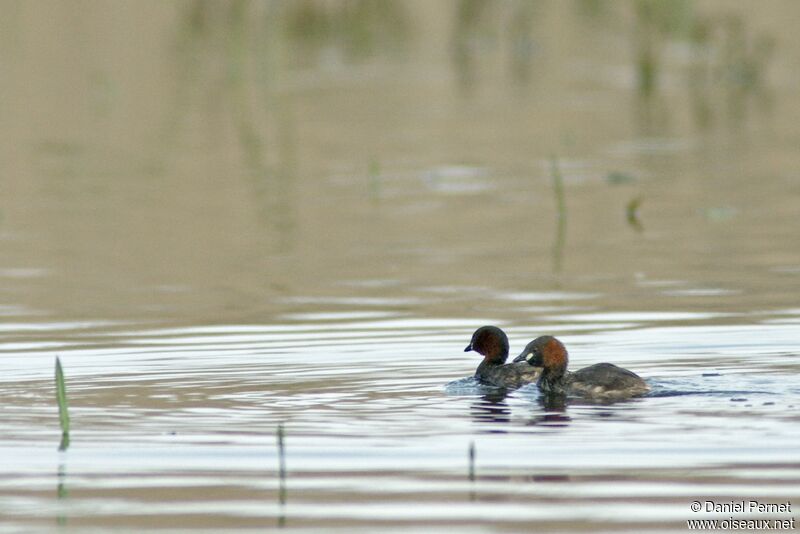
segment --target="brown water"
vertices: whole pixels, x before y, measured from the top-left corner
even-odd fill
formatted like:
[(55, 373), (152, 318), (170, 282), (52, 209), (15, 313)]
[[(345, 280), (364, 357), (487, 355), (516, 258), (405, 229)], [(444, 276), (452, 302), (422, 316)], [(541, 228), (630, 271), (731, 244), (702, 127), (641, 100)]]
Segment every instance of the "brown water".
[[(693, 513), (691, 501), (800, 503), (800, 248), (799, 3), (787, 0), (767, 2), (339, 2), (4, 2), (0, 34), (0, 422), (0, 533), (208, 530), (439, 531), (456, 524), (461, 531), (686, 531), (689, 519), (792, 519), (792, 513)], [(561, 412), (542, 408), (535, 386), (496, 396), (464, 381), (479, 362), (462, 351), (475, 327), (491, 322), (508, 330), (513, 353), (538, 334), (555, 334), (569, 346), (573, 367), (609, 360), (641, 373), (654, 388), (646, 398), (613, 405), (570, 404)], [(64, 363), (72, 418), (71, 446), (61, 453), (53, 374), (55, 355)], [(285, 426), (285, 478), (279, 477), (278, 424)]]

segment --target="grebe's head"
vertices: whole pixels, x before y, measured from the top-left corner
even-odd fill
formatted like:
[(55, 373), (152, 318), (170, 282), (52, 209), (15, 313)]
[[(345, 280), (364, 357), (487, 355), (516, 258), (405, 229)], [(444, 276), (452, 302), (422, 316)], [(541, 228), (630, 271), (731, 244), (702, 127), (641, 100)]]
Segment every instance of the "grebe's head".
[(507, 336), (500, 328), (493, 326), (483, 326), (474, 332), (470, 343), (464, 350), (465, 352), (474, 351), (484, 356), (484, 359), (488, 362), (496, 364), (502, 364), (506, 361), (509, 351), (509, 344)]
[(566, 349), (562, 343), (553, 336), (541, 336), (530, 342), (525, 348), (519, 356), (514, 359), (514, 362), (526, 361), (531, 365), (537, 367), (543, 367), (548, 374), (552, 376), (562, 376), (566, 371), (568, 363), (568, 354)]

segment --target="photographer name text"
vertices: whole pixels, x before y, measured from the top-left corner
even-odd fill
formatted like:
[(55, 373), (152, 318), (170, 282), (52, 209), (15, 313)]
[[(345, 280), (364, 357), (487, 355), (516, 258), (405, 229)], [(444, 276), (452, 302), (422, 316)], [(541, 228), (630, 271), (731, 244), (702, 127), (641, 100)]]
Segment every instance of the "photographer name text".
[(704, 501), (693, 501), (691, 504), (691, 511), (696, 512), (735, 513), (792, 513), (792, 506), (791, 502), (777, 503), (764, 503), (754, 500), (744, 500), (721, 502), (706, 500)]

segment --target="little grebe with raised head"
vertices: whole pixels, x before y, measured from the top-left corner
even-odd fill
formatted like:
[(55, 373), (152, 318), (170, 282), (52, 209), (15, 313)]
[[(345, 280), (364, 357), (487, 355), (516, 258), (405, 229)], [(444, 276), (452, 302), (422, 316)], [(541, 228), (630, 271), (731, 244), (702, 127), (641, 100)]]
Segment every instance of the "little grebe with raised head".
[(541, 369), (530, 366), (528, 362), (506, 364), (509, 352), (509, 344), (507, 336), (500, 328), (493, 326), (483, 326), (474, 332), (470, 343), (464, 350), (465, 352), (474, 351), (485, 357), (476, 370), (475, 377), (481, 382), (492, 385), (511, 389), (520, 387), (526, 384), (537, 382), (541, 373)]

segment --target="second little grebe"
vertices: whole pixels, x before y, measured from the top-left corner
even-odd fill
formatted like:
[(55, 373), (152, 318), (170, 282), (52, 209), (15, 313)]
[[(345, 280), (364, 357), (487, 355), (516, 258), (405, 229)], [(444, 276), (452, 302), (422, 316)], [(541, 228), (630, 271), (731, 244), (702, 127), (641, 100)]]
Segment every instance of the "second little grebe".
[(541, 373), (541, 369), (530, 366), (528, 362), (524, 361), (516, 363), (505, 364), (509, 353), (509, 344), (507, 336), (500, 328), (493, 326), (483, 326), (474, 332), (470, 343), (463, 351), (474, 351), (485, 357), (475, 372), (475, 376), (479, 381), (495, 386), (507, 388), (518, 388), (526, 384), (536, 382)]
[(553, 336), (541, 336), (528, 344), (525, 349), (513, 362), (527, 361), (531, 366), (543, 368), (542, 373), (537, 384), (542, 392), (549, 395), (570, 395), (603, 400), (617, 400), (642, 395), (648, 392), (650, 388), (644, 380), (634, 373), (610, 363), (598, 363), (573, 372), (567, 370), (568, 354), (563, 344)]

